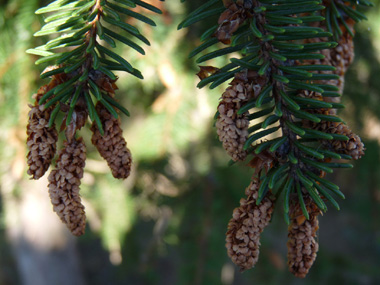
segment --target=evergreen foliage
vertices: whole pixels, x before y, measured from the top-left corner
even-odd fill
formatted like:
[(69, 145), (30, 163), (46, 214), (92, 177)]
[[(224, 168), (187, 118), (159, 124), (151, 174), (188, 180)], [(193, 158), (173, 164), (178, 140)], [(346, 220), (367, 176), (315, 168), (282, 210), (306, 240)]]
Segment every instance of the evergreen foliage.
[[(143, 80), (141, 72), (134, 68), (128, 61), (111, 50), (117, 46), (115, 40), (135, 50), (141, 54), (145, 54), (144, 49), (140, 46), (140, 42), (149, 45), (149, 41), (141, 34), (137, 28), (122, 20), (126, 17), (131, 17), (155, 27), (154, 21), (139, 13), (130, 10), (138, 5), (156, 13), (162, 12), (155, 7), (140, 0), (132, 1), (128, 0), (118, 1), (71, 1), (57, 0), (44, 7), (37, 10), (36, 14), (48, 14), (44, 19), (45, 25), (33, 35), (38, 36), (55, 35), (52, 39), (42, 46), (27, 50), (28, 53), (41, 56), (35, 64), (43, 64), (48, 63), (56, 65), (43, 72), (40, 78), (45, 78), (64, 73), (68, 75), (69, 80), (52, 88), (49, 93), (39, 100), (39, 104), (43, 104), (52, 97), (59, 100), (49, 101), (54, 103), (58, 101), (62, 104), (70, 103), (66, 119), (66, 126), (71, 122), (71, 117), (79, 97), (84, 97), (92, 121), (96, 121), (100, 130), (103, 128), (98, 119), (99, 115), (93, 107), (100, 100), (117, 119), (116, 108), (129, 117), (129, 112), (112, 98), (113, 90), (107, 90), (107, 84), (102, 81), (113, 82), (118, 79), (113, 71), (124, 71)], [(50, 126), (54, 123), (55, 117), (51, 117)]]
[[(253, 267), (258, 259), (261, 232), (270, 221), (273, 208), (278, 205), (281, 195), (285, 221), (289, 225), (288, 262), (290, 271), (298, 277), (305, 277), (314, 261), (318, 247), (315, 237), (318, 227), (318, 214), (327, 211), (328, 202), (339, 211), (336, 197), (345, 198), (340, 188), (325, 177), (327, 173), (332, 173), (334, 168), (352, 168), (348, 160), (360, 158), (364, 153), (364, 146), (359, 137), (353, 133), (337, 115), (337, 110), (345, 107), (339, 102), (343, 91), (345, 73), (353, 58), (353, 24), (367, 18), (357, 10), (357, 6), (372, 6), (369, 1), (245, 0), (209, 0), (191, 13), (177, 27), (184, 28), (211, 17), (218, 16), (219, 22), (205, 31), (201, 36), (202, 44), (192, 51), (188, 57), (197, 57), (198, 64), (228, 58), (229, 62), (222, 66), (200, 66), (198, 88), (208, 85), (213, 89), (232, 79), (229, 86), (223, 94), (215, 115), (217, 131), (225, 149), (232, 159), (230, 164), (245, 160), (254, 171), (251, 184), (246, 190), (247, 200), (242, 199), (228, 226), (226, 244), (229, 256), (243, 270)], [(56, 212), (76, 236), (84, 233), (85, 218), (79, 195), (79, 186), (83, 173), (85, 146), (75, 133), (84, 126), (88, 117), (92, 120), (93, 142), (110, 167), (115, 178), (125, 178), (129, 176), (132, 159), (121, 132), (118, 110), (129, 117), (129, 111), (115, 99), (117, 77), (114, 71), (124, 71), (143, 80), (142, 74), (114, 50), (117, 41), (144, 55), (145, 51), (139, 44), (150, 44), (147, 38), (135, 27), (125, 21), (125, 16), (152, 26), (156, 23), (146, 16), (132, 10), (136, 5), (152, 13), (162, 13), (156, 7), (139, 0), (108, 0), (76, 1), (57, 0), (35, 12), (45, 15), (45, 24), (35, 36), (55, 36), (45, 44), (26, 52), (42, 57), (35, 64), (52, 64), (41, 74), (41, 78), (51, 78), (50, 83), (41, 87), (35, 96), (36, 101), (30, 114), (28, 129), (28, 153), (29, 174), (38, 179), (46, 172), (55, 154), (57, 138), (55, 124), (60, 112), (64, 115), (59, 131), (65, 131), (66, 141), (60, 153), (57, 168), (49, 177), (50, 195)], [(77, 170), (66, 158), (67, 152), (81, 159)], [(76, 153), (78, 141), (81, 145)]]
[[(249, 160), (248, 165), (255, 169), (252, 180), (257, 189), (256, 206), (261, 205), (265, 197), (283, 198), (284, 218), (290, 230), (295, 227), (304, 227), (310, 218), (327, 211), (327, 202), (339, 210), (339, 206), (335, 197), (345, 198), (338, 186), (324, 177), (335, 168), (352, 168), (348, 160), (360, 158), (364, 153), (364, 146), (359, 137), (352, 132), (336, 114), (336, 110), (344, 107), (340, 102), (346, 70), (353, 58), (352, 38), (354, 34), (353, 24), (367, 18), (357, 10), (357, 5), (372, 6), (369, 1), (346, 1), (264, 0), (260, 1), (250, 0), (210, 0), (191, 13), (177, 27), (184, 28), (213, 16), (219, 16), (218, 24), (205, 31), (201, 37), (203, 43), (190, 53), (190, 57), (198, 56), (196, 62), (200, 64), (227, 55), (230, 61), (222, 67), (200, 66), (198, 87), (209, 85), (212, 89), (233, 78), (223, 95), (215, 116), (219, 137), (228, 154), (232, 157), (232, 162)], [(249, 229), (246, 222), (237, 224), (235, 213), (230, 223), (226, 239), (229, 257), (244, 270), (253, 267), (257, 260), (249, 261), (253, 247), (258, 251), (259, 241), (247, 251), (247, 239), (262, 232)], [(308, 246), (308, 250), (298, 252), (296, 257), (293, 248), (299, 243), (314, 243), (315, 230), (302, 241), (294, 241), (290, 233), (288, 262), (290, 271), (299, 277), (305, 277), (314, 260), (318, 246)], [(238, 211), (254, 220), (255, 210), (244, 210), (243, 203)], [(291, 260), (297, 257), (296, 263)]]
[[(140, 46), (140, 42), (149, 45), (149, 41), (132, 25), (126, 22), (124, 18), (132, 18), (152, 26), (156, 25), (154, 21), (142, 14), (131, 10), (137, 6), (154, 13), (162, 13), (159, 9), (143, 1), (133, 0), (108, 1), (104, 0), (79, 1), (57, 0), (44, 7), (39, 9), (35, 13), (45, 15), (45, 24), (34, 36), (54, 36), (45, 44), (33, 49), (27, 49), (28, 53), (41, 56), (35, 64), (52, 64), (41, 73), (41, 78), (51, 78), (50, 82), (40, 88), (35, 96), (35, 104), (31, 108), (27, 129), (28, 163), (29, 167), (28, 172), (35, 180), (43, 176), (49, 167), (56, 153), (57, 134), (55, 123), (58, 114), (63, 112), (63, 119), (59, 131), (65, 131), (65, 139), (64, 148), (60, 151), (56, 169), (49, 174), (49, 193), (56, 212), (74, 235), (82, 235), (85, 231), (85, 214), (79, 193), (80, 180), (83, 176), (86, 148), (81, 138), (77, 139), (77, 132), (86, 124), (88, 116), (92, 122), (92, 142), (107, 162), (115, 178), (124, 179), (130, 175), (132, 158), (121, 130), (118, 110), (129, 117), (129, 112), (115, 98), (115, 92), (118, 88), (115, 83), (118, 79), (113, 71), (124, 71), (138, 78), (143, 79), (141, 72), (133, 67), (127, 60), (112, 50), (116, 45), (117, 41), (144, 55), (144, 49)], [(74, 163), (74, 158), (80, 162)]]

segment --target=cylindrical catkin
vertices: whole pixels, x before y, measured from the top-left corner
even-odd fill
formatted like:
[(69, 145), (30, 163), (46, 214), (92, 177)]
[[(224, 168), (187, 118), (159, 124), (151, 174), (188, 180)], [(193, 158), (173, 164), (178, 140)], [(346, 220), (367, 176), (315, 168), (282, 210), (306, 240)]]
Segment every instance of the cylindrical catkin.
[(30, 108), (27, 129), (27, 147), (29, 151), (27, 155), (27, 163), (29, 167), (27, 173), (32, 176), (33, 179), (39, 179), (45, 174), (49, 167), (56, 152), (56, 144), (58, 139), (58, 135), (55, 126), (49, 127), (49, 121), (52, 110), (52, 108), (44, 109), (44, 105), (38, 105), (37, 101), (35, 106), (29, 105)]
[(259, 205), (256, 205), (260, 183), (258, 179), (254, 179), (246, 189), (247, 198), (240, 201), (240, 206), (233, 211), (233, 216), (228, 225), (228, 230), (226, 234), (226, 246), (228, 255), (235, 264), (239, 266), (242, 271), (252, 268), (257, 263), (259, 254), (260, 238), (260, 234), (270, 221), (274, 206), (274, 200), (266, 195)]
[(330, 122), (324, 121), (318, 124), (314, 124), (313, 128), (319, 131), (324, 132), (328, 134), (334, 134), (343, 135), (348, 137), (348, 141), (342, 140), (323, 140), (322, 142), (324, 146), (338, 153), (348, 155), (352, 157), (352, 159), (357, 160), (361, 158), (364, 154), (365, 147), (359, 136), (352, 132), (352, 131), (348, 126), (343, 123), (339, 122)]
[(79, 194), (81, 181), (80, 181), (83, 176), (83, 170), (85, 165), (86, 153), (86, 148), (82, 138), (77, 140), (73, 139), (71, 142), (64, 141), (64, 148), (59, 153), (56, 168), (52, 170), (48, 178), (49, 182), (49, 194), (53, 205), (53, 209), (64, 223), (65, 223), (73, 235), (79, 236), (85, 233), (86, 220), (84, 208)]
[(222, 144), (228, 155), (235, 161), (242, 161), (246, 158), (247, 153), (243, 148), (249, 134), (248, 131), (249, 124), (248, 111), (242, 114), (238, 114), (239, 109), (245, 105), (250, 99), (255, 98), (259, 95), (266, 81), (263, 77), (259, 77), (256, 72), (249, 72), (248, 76), (243, 73), (237, 74), (231, 84), (222, 95), (222, 97), (218, 107), (219, 114), (216, 123), (217, 133)]
[(99, 115), (104, 131), (104, 135), (102, 136), (95, 121), (93, 123), (91, 129), (93, 133), (92, 138), (92, 144), (96, 147), (100, 154), (107, 162), (114, 177), (117, 178), (123, 179), (127, 178), (130, 174), (132, 162), (132, 157), (129, 149), (127, 148), (127, 144), (123, 136), (123, 132), (120, 126), (120, 120), (113, 117), (107, 109), (100, 103), (97, 103), (96, 109)]
[(315, 210), (311, 210), (309, 214), (311, 218), (308, 220), (304, 218), (301, 210), (299, 204), (292, 204), (290, 210), (291, 222), (288, 228), (288, 240), (287, 244), (288, 250), (288, 263), (289, 271), (295, 275), (296, 277), (303, 278), (307, 275), (316, 258), (318, 249), (318, 244), (316, 240), (317, 232), (319, 227), (318, 218), (319, 211), (315, 205), (315, 204), (312, 205)]

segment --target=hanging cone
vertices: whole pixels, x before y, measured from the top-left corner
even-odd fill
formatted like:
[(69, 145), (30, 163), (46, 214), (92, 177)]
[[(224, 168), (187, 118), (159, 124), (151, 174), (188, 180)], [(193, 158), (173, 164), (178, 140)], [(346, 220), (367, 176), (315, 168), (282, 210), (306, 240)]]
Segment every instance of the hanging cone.
[(53, 106), (45, 110), (44, 105), (39, 105), (38, 102), (45, 93), (54, 86), (44, 85), (39, 89), (38, 93), (34, 95), (36, 101), (34, 106), (28, 105), (31, 109), (28, 114), (27, 137), (27, 147), (29, 151), (27, 155), (27, 162), (29, 167), (27, 173), (32, 176), (32, 179), (39, 179), (46, 173), (56, 153), (56, 144), (58, 139), (58, 135), (55, 126), (49, 127), (49, 122)]
[[(35, 102), (34, 106), (28, 105), (31, 109), (28, 114), (27, 137), (27, 147), (29, 151), (27, 155), (27, 162), (29, 167), (27, 173), (32, 176), (32, 179), (39, 179), (46, 173), (56, 153), (56, 145), (58, 138), (58, 134), (54, 124), (49, 128), (49, 122), (51, 114), (55, 106), (45, 109), (44, 106), (39, 104), (40, 99), (49, 91), (58, 85), (63, 83), (69, 79), (65, 73), (52, 75), (50, 82), (48, 84), (41, 86), (34, 96)], [(61, 66), (49, 66), (43, 73), (59, 68)]]
[(245, 105), (250, 99), (255, 98), (259, 95), (266, 82), (265, 77), (259, 77), (256, 72), (250, 71), (247, 76), (245, 73), (237, 74), (231, 84), (222, 95), (218, 108), (219, 115), (216, 122), (217, 133), (221, 142), (228, 155), (235, 161), (242, 161), (246, 158), (247, 153), (243, 148), (248, 136), (248, 125), (249, 127), (248, 111), (240, 115), (237, 113), (241, 107)]
[(240, 206), (233, 211), (233, 216), (228, 225), (228, 230), (226, 234), (226, 246), (228, 255), (234, 263), (240, 267), (241, 271), (243, 271), (254, 267), (258, 260), (259, 255), (260, 237), (261, 233), (270, 221), (274, 208), (274, 200), (266, 196), (259, 205), (256, 205), (260, 183), (258, 179), (254, 179), (246, 189), (247, 198), (240, 201)]
[(302, 278), (306, 277), (306, 276), (314, 262), (315, 261), (318, 249), (318, 244), (316, 240), (317, 232), (319, 226), (318, 219), (318, 215), (320, 212), (315, 204), (310, 200), (311, 209), (309, 211), (310, 220), (308, 220), (304, 217), (299, 205), (300, 204), (291, 204), (290, 211), (291, 222), (288, 228), (288, 240), (287, 244), (288, 250), (288, 263), (289, 271), (297, 277)]
[(48, 178), (49, 182), (49, 194), (53, 205), (53, 209), (70, 230), (73, 235), (79, 236), (85, 233), (86, 220), (84, 208), (79, 194), (81, 181), (80, 181), (83, 176), (83, 169), (85, 165), (86, 153), (86, 148), (82, 138), (77, 139), (70, 142), (64, 141), (64, 148), (59, 152), (59, 156), (56, 167), (50, 174)]
[(327, 122), (325, 121), (318, 124), (315, 124), (314, 129), (319, 130), (317, 131), (322, 131), (328, 134), (333, 134), (344, 135), (350, 138), (346, 141), (342, 140), (322, 140), (323, 144), (328, 148), (338, 153), (342, 154), (346, 154), (352, 157), (352, 159), (357, 160), (363, 156), (365, 148), (364, 145), (359, 136), (352, 132), (348, 126), (343, 123), (333, 122)]
[(130, 151), (127, 147), (127, 144), (123, 136), (122, 130), (120, 126), (120, 120), (113, 117), (105, 107), (101, 103), (97, 103), (96, 108), (99, 115), (104, 131), (104, 135), (102, 136), (95, 121), (93, 123), (91, 129), (93, 133), (91, 141), (97, 149), (102, 157), (106, 160), (111, 170), (112, 174), (115, 178), (125, 179), (129, 176), (131, 171), (132, 159)]

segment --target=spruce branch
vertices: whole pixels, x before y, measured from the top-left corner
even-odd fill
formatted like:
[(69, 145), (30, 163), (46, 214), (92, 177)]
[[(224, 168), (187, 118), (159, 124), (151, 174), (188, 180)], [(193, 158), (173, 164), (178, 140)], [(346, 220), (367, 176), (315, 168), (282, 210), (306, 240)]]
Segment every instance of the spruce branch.
[(159, 9), (143, 1), (137, 0), (81, 0), (77, 1), (57, 0), (38, 10), (36, 14), (45, 15), (45, 24), (34, 36), (47, 36), (51, 39), (44, 45), (26, 51), (42, 57), (35, 64), (51, 64), (41, 73), (41, 78), (50, 78), (50, 82), (39, 89), (29, 115), (28, 134), (27, 144), (30, 151), (28, 155), (29, 173), (34, 179), (38, 179), (44, 175), (55, 155), (58, 136), (55, 127), (57, 118), (61, 118), (60, 131), (64, 131), (66, 139), (65, 146), (60, 152), (56, 168), (49, 175), (49, 190), (54, 209), (75, 236), (84, 234), (85, 224), (84, 208), (80, 201), (79, 188), (85, 162), (85, 146), (82, 138), (77, 138), (77, 133), (86, 123), (89, 117), (92, 123), (93, 138), (92, 142), (107, 161), (115, 178), (125, 179), (130, 175), (132, 161), (131, 154), (123, 137), (120, 125), (119, 111), (128, 116), (130, 112), (119, 103), (116, 97), (117, 83), (118, 78), (113, 71), (124, 71), (138, 78), (143, 79), (141, 72), (133, 67), (128, 61), (113, 50), (118, 42), (142, 54), (146, 54), (139, 41), (149, 46), (149, 42), (136, 27), (126, 22), (125, 18), (132, 18), (152, 26), (156, 25), (154, 21), (142, 14), (131, 10), (137, 6), (155, 13), (162, 13)]
[[(352, 168), (345, 160), (360, 158), (364, 153), (364, 146), (359, 137), (353, 133), (336, 114), (336, 110), (343, 107), (339, 99), (343, 91), (343, 77), (353, 57), (352, 40), (354, 22), (366, 18), (356, 10), (358, 4), (353, 1), (307, 1), (256, 0), (210, 1), (204, 4), (186, 18), (178, 27), (183, 28), (221, 11), (217, 25), (206, 31), (202, 36), (203, 43), (191, 53), (191, 57), (206, 52), (197, 59), (198, 63), (228, 55), (230, 63), (221, 67), (203, 66), (198, 74), (201, 80), (197, 87), (209, 85), (212, 89), (233, 78), (223, 95), (216, 114), (216, 126), (220, 140), (233, 161), (245, 161), (249, 158), (249, 166), (255, 169), (252, 179), (258, 187), (256, 202), (258, 207), (268, 196), (283, 197), (283, 208), (285, 220), (289, 225), (294, 222), (296, 206), (307, 221), (298, 225), (317, 226), (315, 213), (327, 211), (326, 201), (338, 209), (340, 208), (333, 195), (344, 197), (339, 188), (325, 178), (326, 173), (332, 173), (334, 168)], [(241, 247), (237, 238), (232, 245), (231, 238), (227, 234), (227, 246), (231, 259), (244, 270), (254, 266), (257, 260), (257, 253), (246, 253), (247, 257), (254, 255), (254, 262), (244, 260), (230, 252), (231, 248)], [(305, 277), (313, 262), (318, 246), (303, 263), (289, 261), (290, 271), (299, 277)], [(314, 243), (315, 230), (306, 242)], [(289, 237), (293, 238), (294, 226), (289, 227)], [(357, 2), (361, 5), (370, 5), (369, 2)], [(212, 45), (216, 50), (206, 53)], [(242, 254), (247, 249), (238, 249)], [(236, 52), (242, 55), (236, 59)]]
[[(46, 24), (34, 36), (61, 34), (45, 44), (34, 49), (28, 49), (28, 53), (43, 56), (35, 64), (51, 62), (58, 64), (41, 73), (43, 78), (49, 77), (59, 74), (67, 74), (68, 80), (57, 86), (55, 90), (44, 97), (40, 104), (51, 98), (51, 96), (56, 97), (71, 88), (74, 95), (76, 90), (81, 89), (78, 100), (84, 100), (89, 105), (94, 105), (103, 98), (113, 97), (117, 88), (115, 84), (117, 77), (112, 71), (122, 70), (142, 79), (142, 75), (137, 69), (133, 68), (129, 62), (108, 47), (116, 47), (116, 40), (134, 49), (141, 54), (145, 53), (142, 47), (135, 42), (135, 38), (149, 45), (149, 41), (135, 27), (123, 21), (121, 14), (144, 22), (154, 26), (154, 21), (143, 15), (130, 10), (138, 5), (157, 13), (162, 13), (159, 9), (142, 1), (107, 1), (103, 0), (83, 1), (58, 1), (53, 2), (47, 6), (36, 11), (37, 14), (54, 13), (44, 19)], [(73, 96), (64, 96), (58, 101), (62, 104), (72, 102)], [(131, 35), (134, 39), (129, 39), (121, 33), (116, 32), (111, 29), (120, 29)], [(114, 100), (110, 100), (112, 111), (115, 115), (115, 109), (119, 109), (120, 105), (115, 104)], [(83, 96), (84, 92), (93, 96)], [(70, 106), (71, 113), (74, 106)], [(92, 104), (87, 101), (92, 99)]]

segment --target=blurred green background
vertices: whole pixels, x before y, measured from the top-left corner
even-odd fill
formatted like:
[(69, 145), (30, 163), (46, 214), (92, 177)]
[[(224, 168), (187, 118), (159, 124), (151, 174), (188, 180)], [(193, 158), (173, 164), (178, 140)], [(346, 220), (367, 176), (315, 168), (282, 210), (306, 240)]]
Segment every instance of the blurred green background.
[[(53, 211), (47, 192), (46, 176), (39, 181), (30, 181), (26, 174), (25, 146), (28, 105), (39, 86), (48, 82), (39, 79), (39, 74), (45, 66), (34, 66), (35, 57), (24, 53), (26, 49), (40, 45), (45, 40), (31, 36), (41, 27), (42, 21), (33, 11), (49, 2), (37, 0), (0, 0), (0, 244), (0, 285), (15, 284), (241, 284), (380, 284), (380, 14), (379, 5), (365, 12), (369, 20), (358, 24), (355, 42), (356, 58), (347, 75), (343, 101), (347, 106), (340, 114), (354, 131), (362, 137), (366, 146), (366, 156), (356, 163), (353, 170), (338, 170), (330, 178), (339, 185), (346, 196), (346, 200), (340, 201), (341, 211), (336, 211), (332, 206), (320, 220), (319, 240), (320, 248), (317, 259), (307, 278), (299, 281), (288, 272), (286, 264), (287, 230), (280, 209), (276, 211), (272, 222), (262, 235), (260, 260), (255, 268), (241, 274), (228, 258), (224, 245), (227, 223), (250, 181), (251, 172), (243, 165), (227, 166), (229, 160), (217, 138), (213, 123), (213, 115), (225, 85), (215, 90), (196, 89), (198, 69), (193, 59), (189, 60), (186, 55), (199, 43), (199, 36), (208, 24), (197, 24), (193, 28), (177, 31), (176, 27), (185, 14), (201, 4), (204, 0), (192, 0), (182, 4), (179, 0), (151, 1), (164, 11), (162, 16), (150, 15), (158, 25), (154, 28), (136, 23), (141, 31), (151, 42), (151, 46), (145, 48), (147, 55), (141, 56), (132, 50), (119, 50), (146, 78), (142, 81), (120, 72), (118, 97), (131, 113), (131, 118), (122, 117), (124, 135), (133, 154), (134, 163), (133, 174), (125, 181), (115, 180), (104, 162), (91, 144), (89, 128), (80, 131), (88, 147), (88, 157), (81, 189), (88, 219), (86, 234), (79, 238), (72, 238)], [(214, 25), (216, 19), (211, 18), (208, 23)]]

